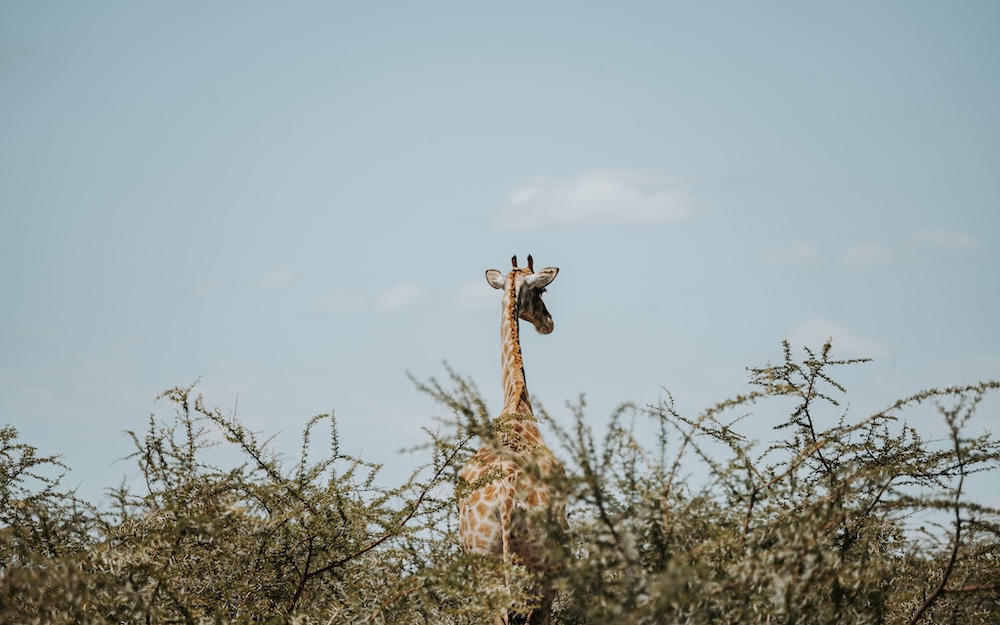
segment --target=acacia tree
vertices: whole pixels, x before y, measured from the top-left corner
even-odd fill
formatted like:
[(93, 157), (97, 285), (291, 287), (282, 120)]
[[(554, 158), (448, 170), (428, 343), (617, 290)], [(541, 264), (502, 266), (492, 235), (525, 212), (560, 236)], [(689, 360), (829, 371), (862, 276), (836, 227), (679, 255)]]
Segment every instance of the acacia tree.
[[(566, 494), (571, 519), (564, 543), (552, 545), (558, 596), (554, 620), (562, 624), (763, 622), (802, 623), (993, 623), (1000, 614), (999, 511), (967, 499), (965, 477), (1000, 467), (1000, 443), (988, 434), (968, 436), (966, 424), (998, 382), (926, 390), (856, 420), (841, 406), (847, 390), (835, 380), (838, 368), (860, 366), (861, 360), (834, 360), (829, 343), (797, 360), (786, 342), (781, 365), (750, 369), (750, 391), (692, 416), (680, 413), (670, 398), (654, 406), (623, 405), (611, 415), (600, 435), (588, 426), (582, 399), (557, 421), (542, 411), (539, 417), (555, 433), (567, 471), (554, 486)], [(517, 582), (525, 577), (518, 566), (461, 554), (456, 535), (455, 478), (473, 449), (473, 437), (491, 440), (488, 413), (473, 383), (450, 371), (446, 379), (416, 383), (447, 410), (412, 456), (427, 459), (403, 485), (384, 486), (377, 466), (342, 451), (333, 414), (307, 420), (298, 457), (282, 458), (263, 436), (206, 403), (193, 386), (169, 389), (160, 398), (174, 408), (169, 419), (150, 417), (145, 432), (131, 434), (138, 481), (112, 490), (114, 504), (101, 510), (62, 488), (59, 458), (41, 455), (10, 427), (0, 428), (0, 622), (37, 623), (152, 622), (487, 623), (503, 604), (532, 601)], [(949, 434), (945, 442), (929, 441), (903, 420), (908, 410), (934, 403)], [(750, 440), (739, 430), (746, 415), (772, 422), (777, 442)], [(217, 446), (234, 449), (239, 459), (221, 467)], [(479, 579), (514, 579), (512, 595)], [(915, 512), (931, 515), (923, 530), (909, 522)]]
[[(851, 422), (835, 394), (846, 393), (830, 370), (864, 361), (831, 359), (829, 343), (797, 362), (786, 342), (782, 365), (751, 369), (751, 392), (717, 405), (692, 418), (679, 413), (671, 401), (643, 409), (625, 405), (613, 418), (599, 445), (578, 410), (573, 431), (556, 428), (577, 469), (569, 485), (578, 503), (574, 521), (578, 558), (569, 560), (562, 618), (566, 623), (753, 622), (858, 623), (915, 622), (993, 622), (999, 614), (998, 512), (963, 498), (963, 480), (971, 473), (1000, 467), (1000, 444), (987, 434), (966, 438), (962, 428), (997, 382), (930, 390), (903, 399), (867, 417)], [(936, 447), (898, 417), (910, 407), (934, 400), (950, 433), (947, 445)], [(770, 402), (792, 400), (791, 410), (772, 420), (781, 440), (764, 444), (744, 438), (737, 429), (745, 411), (767, 414)], [(948, 532), (922, 540), (906, 522), (913, 511), (946, 510), (954, 519)], [(696, 487), (680, 482), (684, 461), (692, 456), (706, 465), (708, 477)], [(655, 422), (658, 434), (653, 445), (643, 444), (634, 423), (641, 418)], [(730, 452), (724, 458), (717, 452), (720, 442)]]

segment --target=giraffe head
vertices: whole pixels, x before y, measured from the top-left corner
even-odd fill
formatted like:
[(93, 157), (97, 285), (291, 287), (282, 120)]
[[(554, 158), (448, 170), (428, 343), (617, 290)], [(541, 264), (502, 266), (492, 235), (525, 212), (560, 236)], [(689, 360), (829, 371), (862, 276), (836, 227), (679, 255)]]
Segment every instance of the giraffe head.
[(489, 284), (494, 288), (509, 292), (516, 304), (517, 315), (522, 319), (533, 324), (539, 333), (547, 334), (553, 331), (554, 323), (542, 299), (546, 286), (554, 280), (559, 270), (553, 267), (545, 268), (535, 272), (533, 268), (533, 259), (529, 254), (527, 268), (517, 267), (517, 256), (512, 257), (512, 269), (505, 277), (499, 270), (491, 269), (486, 271), (486, 277)]

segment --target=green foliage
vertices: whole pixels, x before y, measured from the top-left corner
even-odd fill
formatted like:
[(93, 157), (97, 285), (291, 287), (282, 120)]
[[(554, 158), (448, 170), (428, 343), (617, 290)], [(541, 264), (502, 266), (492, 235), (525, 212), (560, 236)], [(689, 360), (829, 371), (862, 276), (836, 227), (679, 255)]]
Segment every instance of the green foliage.
[[(969, 500), (963, 491), (967, 475), (1000, 468), (1000, 443), (988, 434), (969, 436), (966, 424), (998, 382), (929, 390), (897, 401), (885, 410), (854, 420), (842, 406), (845, 390), (836, 380), (836, 369), (864, 362), (831, 359), (829, 344), (797, 361), (785, 343), (782, 364), (750, 370), (751, 391), (692, 416), (680, 413), (670, 398), (656, 406), (621, 406), (598, 435), (588, 424), (582, 398), (559, 423), (543, 412), (538, 418), (555, 434), (550, 444), (567, 467), (556, 486), (567, 497), (569, 516), (564, 541), (551, 547), (558, 565), (552, 574), (558, 590), (554, 623), (993, 623), (1000, 617), (1000, 511)], [(192, 387), (170, 389), (161, 396), (175, 412), (169, 420), (150, 417), (145, 433), (131, 433), (140, 485), (114, 488), (112, 505), (100, 510), (60, 486), (65, 466), (19, 440), (13, 427), (0, 428), (0, 623), (484, 623), (507, 606), (532, 602), (524, 570), (460, 553), (456, 532), (456, 477), (476, 442), (498, 436), (472, 383), (449, 371), (448, 379), (417, 384), (450, 412), (415, 453), (429, 459), (404, 484), (389, 488), (378, 481), (379, 467), (341, 452), (333, 415), (319, 415), (306, 422), (297, 458), (284, 458), (235, 418), (208, 407)], [(904, 420), (907, 412), (926, 402), (935, 405), (949, 434), (945, 441), (927, 440)], [(749, 440), (741, 430), (747, 418), (772, 426), (778, 442)], [(231, 466), (218, 467), (221, 446), (239, 457)], [(498, 582), (512, 579), (512, 596)]]

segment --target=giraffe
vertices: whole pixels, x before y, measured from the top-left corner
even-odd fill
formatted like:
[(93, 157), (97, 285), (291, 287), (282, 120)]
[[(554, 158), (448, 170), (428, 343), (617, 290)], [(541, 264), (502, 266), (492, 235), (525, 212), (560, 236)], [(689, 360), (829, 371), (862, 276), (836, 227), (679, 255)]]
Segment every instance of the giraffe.
[[(519, 317), (533, 324), (539, 333), (549, 334), (555, 325), (540, 296), (559, 273), (557, 268), (546, 268), (535, 272), (530, 254), (527, 268), (518, 268), (516, 256), (512, 258), (513, 269), (505, 276), (495, 268), (486, 272), (487, 282), (494, 288), (503, 290), (501, 328), (502, 381), (504, 392), (504, 408), (492, 424), (495, 438), (481, 446), (459, 473), (459, 537), (465, 553), (501, 556), (505, 564), (517, 563), (525, 567), (535, 582), (532, 591), (540, 603), (527, 614), (514, 615), (517, 620), (533, 624), (549, 624), (554, 592), (544, 575), (551, 567), (552, 532), (565, 523), (565, 505), (547, 477), (562, 475), (563, 467), (544, 443), (534, 417), (526, 385), (519, 335)], [(510, 615), (504, 609), (494, 623), (506, 625)], [(510, 593), (510, 579), (505, 576), (506, 588)]]

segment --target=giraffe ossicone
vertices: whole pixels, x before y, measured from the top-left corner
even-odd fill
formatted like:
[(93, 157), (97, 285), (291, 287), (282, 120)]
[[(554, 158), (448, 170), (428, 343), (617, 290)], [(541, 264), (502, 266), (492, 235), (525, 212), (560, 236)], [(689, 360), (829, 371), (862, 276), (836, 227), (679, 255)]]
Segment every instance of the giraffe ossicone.
[[(504, 407), (493, 423), (493, 436), (480, 447), (459, 474), (459, 537), (465, 553), (502, 557), (505, 564), (522, 565), (532, 574), (538, 605), (525, 614), (517, 615), (529, 623), (548, 624), (554, 593), (545, 576), (554, 566), (552, 555), (556, 532), (565, 521), (565, 502), (553, 485), (563, 473), (562, 465), (545, 445), (537, 425), (526, 386), (519, 334), (519, 318), (529, 322), (543, 335), (552, 332), (554, 324), (541, 296), (555, 278), (560, 270), (550, 267), (534, 272), (533, 258), (529, 255), (527, 267), (518, 267), (516, 256), (511, 259), (513, 267), (506, 275), (495, 269), (486, 270), (486, 281), (494, 288), (503, 290), (501, 324), (501, 352)], [(506, 610), (496, 618), (496, 623), (508, 623), (508, 614)]]

